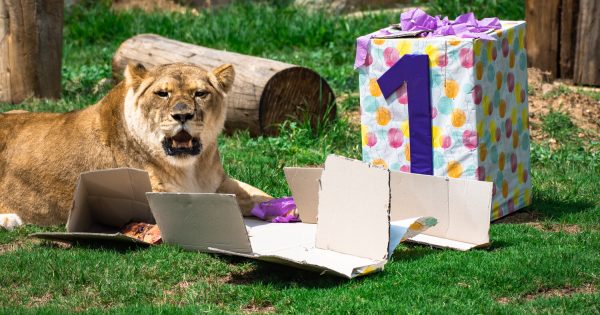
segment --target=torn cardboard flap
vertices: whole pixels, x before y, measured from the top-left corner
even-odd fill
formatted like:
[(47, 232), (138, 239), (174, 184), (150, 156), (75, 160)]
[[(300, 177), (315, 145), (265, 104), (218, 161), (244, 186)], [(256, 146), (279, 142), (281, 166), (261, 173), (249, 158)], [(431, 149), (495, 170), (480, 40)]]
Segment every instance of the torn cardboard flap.
[[(270, 223), (243, 217), (233, 195), (186, 193), (148, 193), (147, 196), (165, 242), (178, 244), (188, 249), (242, 256), (350, 278), (370, 273), (382, 269), (396, 245), (390, 246), (391, 240), (405, 241), (407, 234), (421, 232), (436, 222), (431, 218), (412, 218), (396, 223), (403, 228), (391, 228), (390, 219), (389, 172), (357, 161), (335, 156), (328, 156), (320, 181), (322, 187), (318, 193), (318, 224), (300, 223), (286, 224)], [(288, 176), (290, 187), (295, 187), (293, 197), (297, 200), (303, 200), (316, 191), (311, 187), (303, 188), (294, 180), (303, 181), (303, 169), (295, 169), (295, 176)], [(308, 177), (316, 179), (312, 170), (306, 170)], [(362, 185), (366, 180), (369, 184), (366, 190)], [(303, 210), (299, 206), (300, 216)]]

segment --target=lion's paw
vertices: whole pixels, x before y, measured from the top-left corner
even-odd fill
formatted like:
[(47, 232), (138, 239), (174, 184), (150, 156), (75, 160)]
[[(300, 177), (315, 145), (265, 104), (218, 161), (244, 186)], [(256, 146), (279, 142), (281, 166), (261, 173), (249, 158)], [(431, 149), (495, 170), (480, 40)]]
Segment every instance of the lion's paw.
[(23, 222), (20, 217), (16, 214), (0, 214), (0, 228), (3, 228), (10, 231), (17, 227), (22, 226)]

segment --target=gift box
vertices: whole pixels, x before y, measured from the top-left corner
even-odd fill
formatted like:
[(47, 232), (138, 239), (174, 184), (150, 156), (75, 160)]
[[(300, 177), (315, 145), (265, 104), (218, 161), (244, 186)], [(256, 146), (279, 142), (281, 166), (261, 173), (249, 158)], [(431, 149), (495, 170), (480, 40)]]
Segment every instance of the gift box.
[[(531, 204), (530, 149), (527, 92), (527, 63), (525, 47), (525, 21), (475, 20), (473, 15), (461, 16), (454, 21), (426, 16), (429, 20), (414, 12), (402, 13), (402, 32), (390, 28), (359, 38), (356, 63), (359, 79), (361, 114), (362, 152), (363, 161), (395, 170), (449, 177), (493, 182), (492, 221)], [(466, 23), (454, 23), (460, 19)]]

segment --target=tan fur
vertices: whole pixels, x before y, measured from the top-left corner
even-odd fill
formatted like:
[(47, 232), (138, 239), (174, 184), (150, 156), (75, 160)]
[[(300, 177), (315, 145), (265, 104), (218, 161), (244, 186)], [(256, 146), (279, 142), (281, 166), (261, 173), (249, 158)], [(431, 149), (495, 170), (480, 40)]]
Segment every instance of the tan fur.
[[(125, 80), (112, 89), (100, 102), (83, 110), (66, 113), (22, 113), (0, 114), (0, 213), (15, 213), (27, 223), (46, 225), (65, 223), (68, 215), (77, 177), (82, 172), (106, 168), (131, 167), (143, 169), (149, 172), (154, 191), (198, 192), (219, 192), (236, 194), (246, 216), (254, 203), (270, 199), (267, 194), (249, 185), (227, 178), (222, 167), (216, 142), (224, 124), (226, 110), (223, 99), (232, 86), (235, 74), (232, 65), (224, 65), (208, 72), (195, 66), (184, 64), (171, 64), (147, 70), (140, 66), (128, 66), (124, 73)], [(203, 145), (199, 155), (176, 157), (167, 155), (159, 142), (165, 137), (172, 137), (183, 128)], [(171, 116), (181, 110), (193, 113), (193, 118), (182, 124)], [(159, 97), (158, 91), (168, 91), (168, 97)], [(198, 97), (196, 91), (209, 93)]]

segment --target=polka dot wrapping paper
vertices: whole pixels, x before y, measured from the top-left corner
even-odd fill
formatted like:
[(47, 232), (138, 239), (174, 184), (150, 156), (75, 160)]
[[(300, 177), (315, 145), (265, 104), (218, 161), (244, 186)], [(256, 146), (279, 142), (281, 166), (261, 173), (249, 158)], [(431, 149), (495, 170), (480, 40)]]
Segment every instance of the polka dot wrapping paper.
[(488, 181), (494, 184), (491, 219), (496, 219), (529, 205), (531, 201), (530, 156), (527, 92), (527, 63), (525, 45), (525, 22), (501, 21), (502, 29), (491, 34), (496, 40), (461, 38), (452, 36), (411, 38), (371, 38), (365, 63), (358, 68), (361, 110), (361, 125), (363, 161), (395, 170), (410, 172), (411, 168), (409, 117), (410, 98), (404, 85), (385, 99), (376, 81), (403, 56), (409, 54), (428, 54), (430, 70), (433, 167), (433, 175)]

